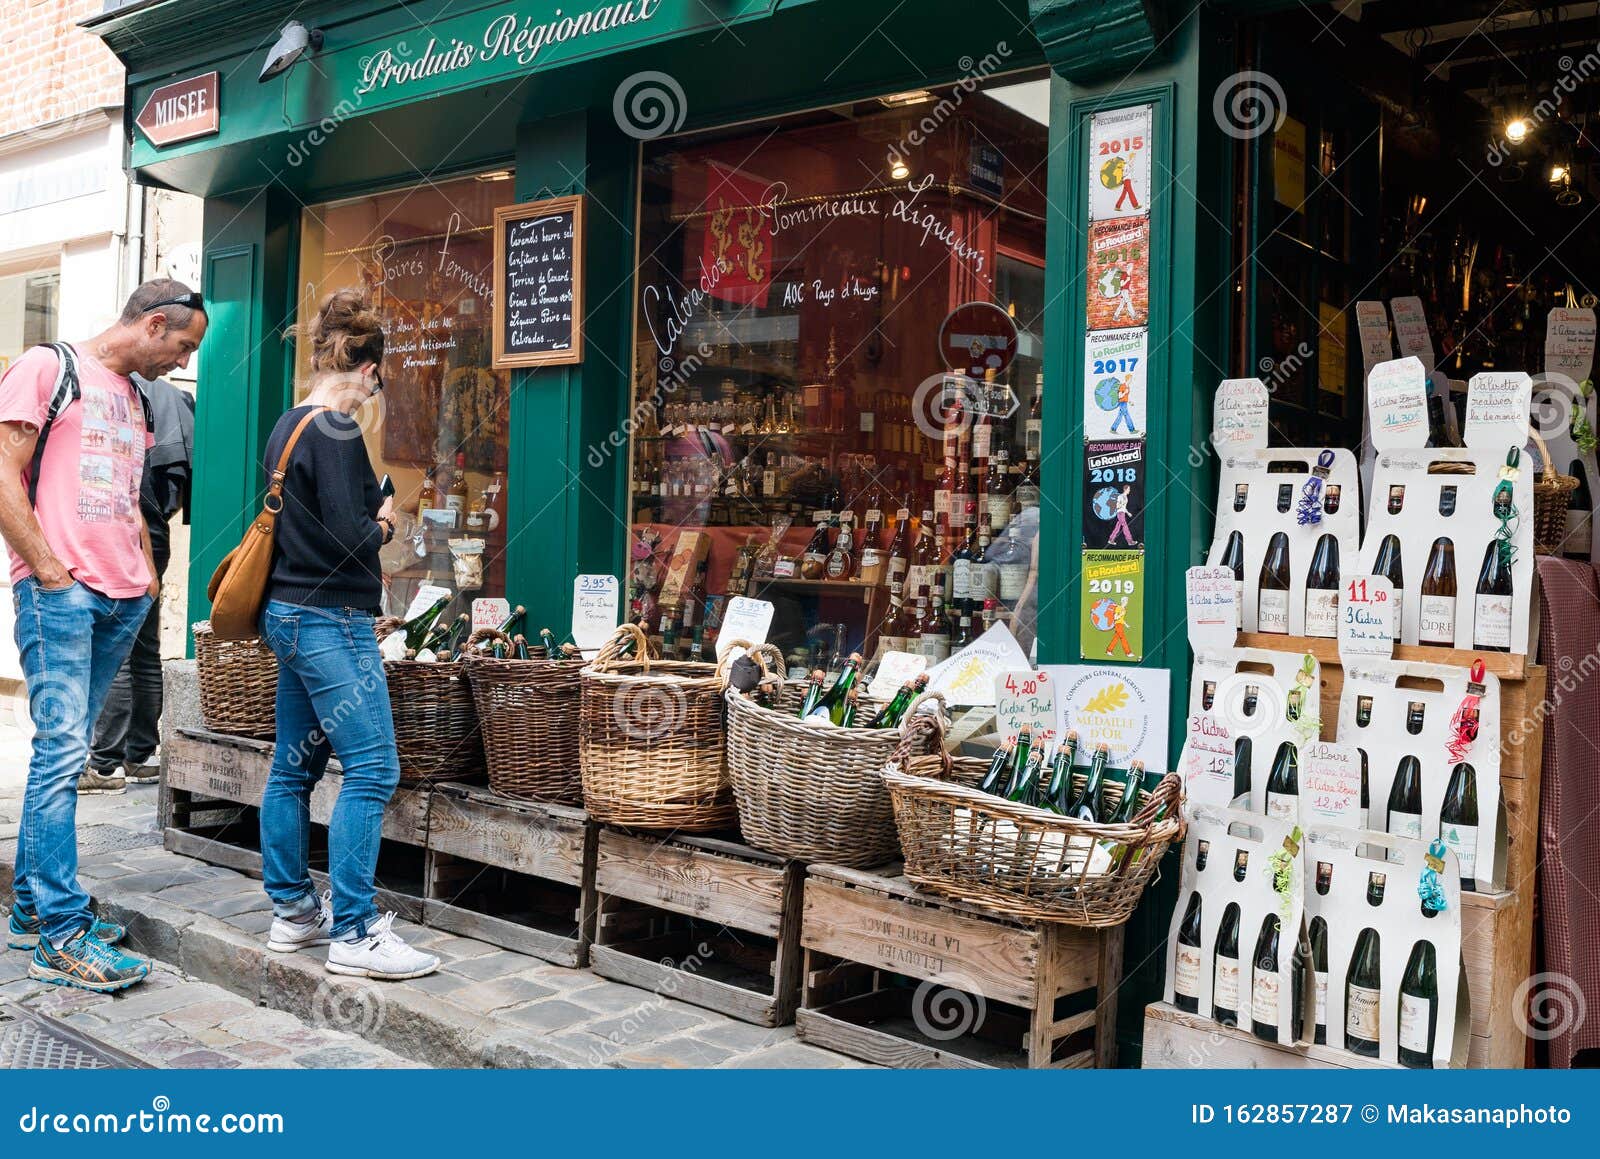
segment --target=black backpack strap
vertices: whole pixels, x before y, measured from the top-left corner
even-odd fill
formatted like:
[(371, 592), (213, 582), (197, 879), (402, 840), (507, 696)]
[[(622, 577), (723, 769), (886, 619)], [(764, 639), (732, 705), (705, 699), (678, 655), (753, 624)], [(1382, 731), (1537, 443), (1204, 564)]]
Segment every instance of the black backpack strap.
[[(28, 491), (30, 506), (35, 506), (44, 450), (49, 432), (54, 422), (67, 405), (82, 398), (75, 352), (68, 343), (53, 342), (46, 345), (56, 353), (59, 365), (58, 372), (44, 420), (39, 430), (29, 469)], [(145, 405), (147, 425), (151, 417), (147, 399)]]

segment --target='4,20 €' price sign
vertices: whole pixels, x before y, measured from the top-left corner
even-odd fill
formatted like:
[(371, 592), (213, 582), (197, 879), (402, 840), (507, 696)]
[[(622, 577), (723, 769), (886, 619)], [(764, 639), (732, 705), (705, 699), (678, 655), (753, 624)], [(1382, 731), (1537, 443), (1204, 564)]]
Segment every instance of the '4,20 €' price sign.
[(1034, 746), (1054, 741), (1056, 733), (1056, 718), (1054, 684), (1047, 671), (1005, 671), (995, 676), (997, 730), (1002, 742), (1014, 742), (1024, 724), (1029, 726)]
[(1401, 605), (1390, 581), (1381, 575), (1356, 575), (1345, 580), (1340, 593), (1338, 646), (1341, 657), (1378, 655), (1387, 658), (1392, 655), (1394, 638), (1399, 634)]

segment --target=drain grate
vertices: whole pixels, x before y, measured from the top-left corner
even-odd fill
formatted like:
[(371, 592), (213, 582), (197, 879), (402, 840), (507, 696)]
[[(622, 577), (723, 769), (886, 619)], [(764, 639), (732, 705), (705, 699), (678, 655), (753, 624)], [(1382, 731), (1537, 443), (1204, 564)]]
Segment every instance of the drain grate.
[(39, 1069), (63, 1070), (104, 1069), (148, 1069), (146, 1064), (114, 1048), (90, 1038), (73, 1028), (15, 1005), (0, 1003), (0, 1070)]
[(160, 845), (163, 836), (156, 829), (136, 830), (113, 824), (93, 824), (78, 827), (79, 857)]

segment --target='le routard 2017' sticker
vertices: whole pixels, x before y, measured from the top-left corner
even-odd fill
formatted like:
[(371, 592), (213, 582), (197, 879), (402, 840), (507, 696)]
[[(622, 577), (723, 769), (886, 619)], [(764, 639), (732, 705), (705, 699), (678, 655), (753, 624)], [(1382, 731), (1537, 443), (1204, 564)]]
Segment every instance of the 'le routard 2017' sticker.
[(1083, 546), (1090, 548), (1135, 548), (1144, 545), (1143, 520), (1145, 501), (1144, 441), (1140, 439), (1088, 442), (1085, 447), (1085, 465)]

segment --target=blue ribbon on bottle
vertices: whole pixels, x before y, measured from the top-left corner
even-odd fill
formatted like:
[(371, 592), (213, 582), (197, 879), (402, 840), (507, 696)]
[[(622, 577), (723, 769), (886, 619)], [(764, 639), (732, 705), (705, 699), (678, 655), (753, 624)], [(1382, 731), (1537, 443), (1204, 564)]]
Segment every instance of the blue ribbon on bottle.
[(1425, 908), (1435, 912), (1442, 912), (1447, 909), (1447, 900), (1438, 874), (1444, 867), (1444, 855), (1446, 847), (1442, 840), (1436, 838), (1431, 842), (1418, 887), (1418, 892)]
[(1322, 521), (1323, 507), (1323, 487), (1334, 461), (1333, 451), (1325, 449), (1319, 453), (1316, 467), (1304, 485), (1297, 507), (1297, 522), (1301, 525), (1316, 525)]

